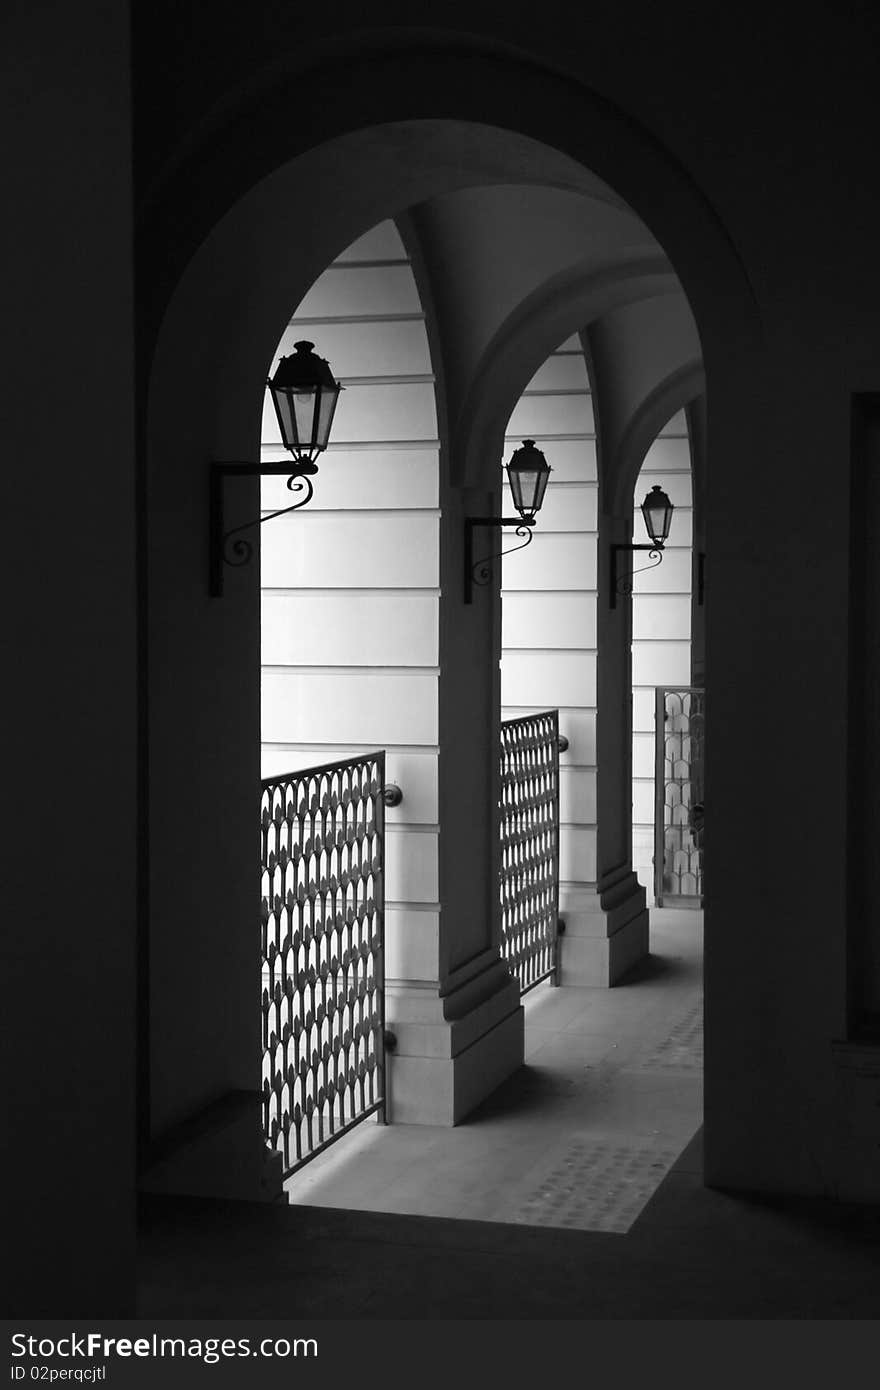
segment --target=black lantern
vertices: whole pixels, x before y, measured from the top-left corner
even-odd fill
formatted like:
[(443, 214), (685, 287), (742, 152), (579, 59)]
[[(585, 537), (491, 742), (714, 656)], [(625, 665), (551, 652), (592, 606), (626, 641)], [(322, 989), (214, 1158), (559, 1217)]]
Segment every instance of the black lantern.
[(652, 562), (641, 569), (650, 569), (661, 563), (666, 542), (669, 535), (674, 507), (668, 496), (659, 485), (654, 485), (642, 504), (641, 509), (646, 529), (650, 539), (649, 543), (612, 543), (609, 548), (611, 566), (609, 596), (609, 606), (615, 608), (617, 594), (631, 594), (634, 574), (641, 571), (631, 570), (622, 576), (618, 574), (618, 557), (625, 552), (647, 551)]
[[(474, 584), (484, 586), (489, 582), (491, 561), (502, 555), (523, 548), (530, 543), (537, 513), (542, 506), (549, 476), (551, 470), (542, 452), (536, 448), (535, 440), (525, 440), (520, 448), (515, 450), (506, 468), (514, 505), (519, 515), (515, 517), (503, 516), (465, 517), (464, 571), (464, 603), (472, 603)], [(521, 544), (504, 551), (498, 551), (475, 564), (473, 558), (473, 535), (477, 528), (514, 527)]]
[[(295, 342), (295, 353), (281, 358), (274, 374), (267, 382), (276, 412), (284, 448), (293, 455), (293, 462), (212, 462), (210, 476), (210, 591), (213, 597), (222, 595), (224, 566), (246, 565), (253, 557), (254, 545), (243, 533), (308, 504), (314, 494), (311, 476), (319, 472), (314, 458), (327, 447), (341, 386), (335, 379), (327, 361), (314, 353), (311, 341)], [(225, 526), (225, 485), (231, 477), (286, 476), (288, 491), (297, 498), (292, 504), (230, 529)]]
[(284, 447), (293, 454), (299, 465), (297, 473), (316, 473), (315, 456), (326, 448), (341, 387), (334, 377), (327, 361), (313, 352), (314, 344), (306, 340), (295, 343), (295, 354), (281, 358), (274, 374), (267, 382), (275, 408)]
[(541, 508), (551, 470), (542, 452), (536, 448), (535, 440), (525, 440), (520, 448), (515, 451), (506, 467), (514, 505), (525, 521), (533, 522), (536, 514)]
[(674, 507), (669, 498), (659, 485), (654, 485), (642, 504), (641, 509), (647, 532), (655, 547), (662, 549), (668, 539)]

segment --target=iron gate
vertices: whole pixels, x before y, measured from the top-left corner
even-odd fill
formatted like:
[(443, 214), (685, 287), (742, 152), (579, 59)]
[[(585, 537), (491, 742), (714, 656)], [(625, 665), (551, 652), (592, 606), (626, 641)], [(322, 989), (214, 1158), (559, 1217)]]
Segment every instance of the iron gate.
[(262, 1082), (264, 1134), (268, 1143), (283, 1154), (285, 1177), (372, 1113), (385, 1118), (384, 995), (384, 751), (263, 780), (261, 808), (262, 929)]
[(556, 972), (559, 905), (559, 749), (558, 710), (553, 710), (501, 722), (501, 784), (500, 799), (501, 855), (500, 887), (502, 916), (502, 954), (524, 993)]
[(654, 863), (655, 897), (658, 906), (702, 906), (704, 887), (703, 860), (704, 814), (703, 764), (705, 724), (705, 691), (695, 687), (661, 688), (656, 690), (655, 739), (655, 846)]

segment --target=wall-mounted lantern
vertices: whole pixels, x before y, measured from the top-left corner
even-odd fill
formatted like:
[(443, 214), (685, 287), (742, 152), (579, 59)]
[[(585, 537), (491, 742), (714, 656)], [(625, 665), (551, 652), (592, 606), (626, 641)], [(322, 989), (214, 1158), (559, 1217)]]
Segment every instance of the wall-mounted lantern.
[[(482, 586), (488, 584), (491, 561), (502, 555), (524, 548), (531, 541), (537, 514), (542, 505), (551, 469), (541, 451), (537, 448), (534, 440), (525, 440), (520, 448), (515, 451), (506, 467), (514, 506), (519, 513), (519, 517), (474, 517), (465, 519), (464, 570), (464, 602), (469, 605), (472, 601), (474, 583)], [(521, 538), (521, 544), (493, 554), (475, 563), (473, 559), (473, 534), (476, 527), (497, 527), (516, 527), (515, 534)]]
[[(609, 607), (615, 608), (617, 594), (631, 594), (634, 574), (655, 567), (661, 563), (666, 541), (669, 535), (674, 507), (668, 496), (659, 485), (654, 485), (642, 504), (641, 509), (647, 532), (650, 538), (650, 543), (634, 544), (611, 543), (610, 552), (611, 574)], [(636, 570), (631, 570), (622, 576), (618, 576), (618, 555), (622, 552), (630, 552), (647, 551), (653, 563)]]
[[(327, 361), (313, 352), (314, 344), (306, 340), (295, 343), (295, 354), (281, 358), (274, 374), (266, 384), (272, 398), (284, 447), (293, 457), (294, 463), (213, 462), (210, 475), (210, 594), (219, 597), (223, 591), (223, 565), (242, 566), (251, 560), (254, 548), (252, 542), (243, 538), (242, 533), (274, 518), (305, 506), (313, 496), (311, 477), (319, 471), (315, 459), (327, 446), (341, 387), (335, 379)], [(227, 477), (285, 475), (290, 492), (301, 495), (289, 506), (228, 530), (224, 529), (224, 490)]]

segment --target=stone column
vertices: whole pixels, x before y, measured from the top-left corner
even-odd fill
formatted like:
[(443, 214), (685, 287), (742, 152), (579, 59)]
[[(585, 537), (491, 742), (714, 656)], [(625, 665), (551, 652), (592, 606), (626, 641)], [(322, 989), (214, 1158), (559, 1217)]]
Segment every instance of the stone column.
[(631, 599), (628, 595), (616, 595), (616, 606), (611, 608), (611, 542), (626, 543), (632, 538), (632, 517), (603, 513), (600, 508), (598, 550), (596, 767), (597, 771), (597, 856), (595, 888), (582, 887), (568, 893), (560, 905), (565, 922), (561, 980), (564, 985), (607, 986), (615, 984), (648, 950), (648, 916), (645, 893), (631, 867), (632, 803)]
[[(470, 606), (463, 602), (463, 545), (465, 516), (496, 514), (501, 503), (497, 494), (455, 490), (441, 481), (441, 582), (439, 676), (439, 911), (433, 919), (434, 939), (422, 954), (423, 978), (395, 979), (388, 983), (386, 1013), (397, 1044), (389, 1070), (390, 1113), (394, 1122), (456, 1124), (523, 1062), (524, 1027), (518, 987), (500, 956), (498, 785), (500, 697), (499, 682), (500, 631), (499, 562), (495, 562), (489, 588), (476, 587)], [(486, 530), (477, 537), (477, 556), (492, 549), (492, 533)]]

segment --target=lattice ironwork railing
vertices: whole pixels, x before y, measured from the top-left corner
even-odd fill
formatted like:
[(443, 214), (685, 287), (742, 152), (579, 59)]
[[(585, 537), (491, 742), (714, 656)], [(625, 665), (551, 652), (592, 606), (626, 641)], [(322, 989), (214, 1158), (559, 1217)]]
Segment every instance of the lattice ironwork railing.
[(705, 724), (705, 693), (703, 689), (692, 687), (668, 688), (658, 687), (656, 693), (655, 833), (655, 897), (658, 905), (701, 906), (704, 889), (703, 858), (704, 817), (703, 768)]
[(385, 1090), (384, 1027), (384, 751), (263, 780), (261, 805), (263, 1122), (266, 1140), (283, 1155), (285, 1177), (373, 1112), (384, 1120)]
[(501, 722), (501, 864), (502, 952), (523, 993), (556, 972), (559, 901), (559, 742), (558, 709)]

